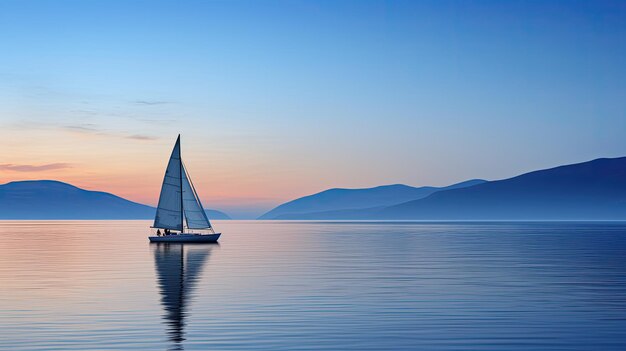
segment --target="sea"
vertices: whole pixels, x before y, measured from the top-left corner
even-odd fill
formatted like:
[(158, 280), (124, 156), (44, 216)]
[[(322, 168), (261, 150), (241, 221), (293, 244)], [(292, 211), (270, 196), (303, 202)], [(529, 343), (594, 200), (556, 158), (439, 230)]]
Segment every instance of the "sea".
[(0, 221), (0, 350), (423, 350), (626, 350), (626, 222), (374, 222), (322, 221), (214, 221), (215, 228), (224, 233), (218, 244), (149, 244), (148, 239), (150, 221)]

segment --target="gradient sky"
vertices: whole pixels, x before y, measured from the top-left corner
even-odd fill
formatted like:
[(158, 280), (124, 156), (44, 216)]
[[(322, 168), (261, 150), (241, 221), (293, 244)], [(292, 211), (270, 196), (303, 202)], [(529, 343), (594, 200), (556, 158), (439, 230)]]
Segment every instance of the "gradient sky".
[(240, 216), (259, 214), (280, 202), (333, 187), (365, 187), (396, 183), (412, 185), (444, 185), (472, 178), (498, 179), (541, 168), (593, 159), (626, 155), (626, 3), (622, 1), (331, 1), (48, 1), (6, 0), (0, 1), (0, 183), (25, 179), (57, 179), (90, 189), (108, 191), (142, 203), (155, 204), (169, 153), (178, 133), (182, 134), (183, 156), (205, 206)]

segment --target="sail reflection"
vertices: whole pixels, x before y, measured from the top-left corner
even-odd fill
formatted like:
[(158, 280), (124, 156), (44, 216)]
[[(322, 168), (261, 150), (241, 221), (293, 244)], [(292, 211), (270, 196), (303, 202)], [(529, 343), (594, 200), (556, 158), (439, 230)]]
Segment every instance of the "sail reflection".
[(153, 244), (153, 252), (155, 259), (155, 268), (157, 273), (161, 296), (161, 303), (164, 311), (163, 318), (167, 326), (168, 339), (173, 343), (171, 350), (183, 350), (182, 343), (184, 339), (185, 318), (189, 313), (189, 305), (193, 296), (193, 290), (201, 275), (203, 267), (209, 256), (212, 249), (217, 246), (216, 244), (190, 245), (170, 243)]

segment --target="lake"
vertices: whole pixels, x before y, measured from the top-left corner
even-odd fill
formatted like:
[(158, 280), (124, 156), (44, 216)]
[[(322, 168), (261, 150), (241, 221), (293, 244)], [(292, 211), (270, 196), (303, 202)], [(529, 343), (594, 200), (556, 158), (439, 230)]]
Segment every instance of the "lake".
[(224, 233), (218, 245), (175, 245), (149, 244), (147, 238), (149, 221), (1, 221), (0, 226), (0, 350), (476, 350), (625, 350), (626, 342), (626, 223), (543, 222), (539, 223), (299, 222), (245, 221), (215, 221), (215, 227)]

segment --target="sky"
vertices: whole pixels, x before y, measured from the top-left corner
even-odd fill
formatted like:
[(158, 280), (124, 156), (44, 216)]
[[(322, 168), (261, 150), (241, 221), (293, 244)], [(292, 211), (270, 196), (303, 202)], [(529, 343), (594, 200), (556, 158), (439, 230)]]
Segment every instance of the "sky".
[(107, 191), (138, 202), (156, 205), (166, 163), (177, 135), (181, 134), (183, 158), (205, 207), (223, 210), (237, 218), (254, 217), (285, 201), (334, 187), (357, 188), (399, 183), (442, 186), (472, 178), (503, 179), (529, 171), (598, 158), (626, 156), (626, 3), (618, 1), (171, 1), (2, 0), (0, 10), (0, 183), (29, 179), (58, 179), (91, 190)]

